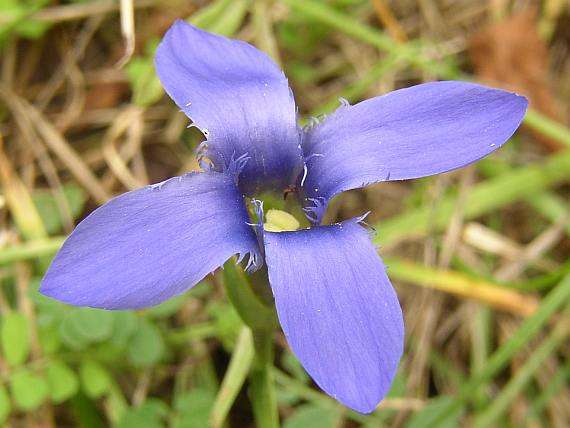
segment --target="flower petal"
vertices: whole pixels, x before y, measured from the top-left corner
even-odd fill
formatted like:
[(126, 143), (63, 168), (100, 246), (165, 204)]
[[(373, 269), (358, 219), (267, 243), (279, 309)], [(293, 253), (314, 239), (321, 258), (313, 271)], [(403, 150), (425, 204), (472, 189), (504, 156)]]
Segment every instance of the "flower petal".
[(523, 118), (528, 104), (526, 98), (511, 93), (466, 82), (444, 81), (423, 84), (400, 90), (350, 106), (342, 106), (322, 123), (308, 130), (304, 138), (303, 146), (308, 171), (303, 185), (307, 203), (308, 198), (318, 199), (323, 206), (335, 195), (343, 191), (382, 181), (410, 179), (446, 172), (461, 167), (478, 160), (500, 147), (517, 129)]
[(384, 266), (371, 242), (368, 232), (353, 219), (342, 223), (291, 232), (264, 233), (266, 261), (279, 319), (291, 349), (317, 384), (327, 393), (352, 409), (364, 413), (372, 412), (388, 391), (396, 372), (403, 349), (404, 333), (402, 314), (396, 294), (387, 277)]
[(276, 187), (284, 188), (294, 183), (303, 167), (299, 131), (296, 124), (296, 109), (294, 100), (285, 75), (268, 56), (247, 43), (208, 33), (179, 20), (167, 32), (156, 53), (155, 63), (159, 77), (167, 92), (184, 112), (206, 135), (207, 143), (204, 155), (211, 160), (216, 170), (221, 171), (228, 167), (232, 159), (246, 154), (250, 159), (240, 175), (240, 189), (249, 194)]
[(42, 281), (40, 290), (43, 294), (73, 305), (113, 309), (131, 309), (155, 305), (190, 288), (236, 253), (250, 253), (250, 257), (259, 257), (257, 241), (251, 227), (247, 225), (248, 217), (243, 200), (234, 183), (234, 177), (221, 173), (210, 172), (206, 173), (191, 173), (123, 194), (97, 209), (76, 227), (56, 256)]

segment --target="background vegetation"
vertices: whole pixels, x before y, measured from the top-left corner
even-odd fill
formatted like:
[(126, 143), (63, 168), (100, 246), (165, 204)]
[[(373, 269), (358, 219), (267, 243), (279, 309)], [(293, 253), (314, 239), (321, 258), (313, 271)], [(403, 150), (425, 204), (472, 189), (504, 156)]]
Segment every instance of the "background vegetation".
[(253, 423), (247, 376), (252, 361), (251, 338), (225, 296), (223, 284), (240, 276), (217, 273), (185, 295), (141, 312), (110, 312), (69, 307), (38, 295), (37, 286), (55, 251), (79, 220), (114, 195), (197, 168), (192, 154), (201, 137), (163, 93), (151, 62), (156, 43), (174, 19), (180, 17), (211, 31), (248, 40), (272, 55), (286, 71), (305, 119), (332, 111), (341, 96), (352, 102), (398, 88), (435, 79), (470, 79), (517, 91), (530, 97), (532, 104), (524, 126), (502, 150), (472, 167), (434, 178), (383, 184), (344, 194), (329, 209), (328, 220), (348, 217), (373, 209), (370, 221), (378, 229), (377, 239), (404, 308), (407, 330), (406, 352), (391, 393), (374, 414), (365, 417), (347, 410), (315, 388), (278, 333), (274, 373), (282, 423), (286, 428), (507, 426), (570, 427), (569, 356), (570, 240), (570, 130), (564, 126), (570, 111), (570, 14), (567, 1), (450, 0), (218, 0), (214, 1), (0, 0), (0, 425), (11, 427), (206, 427), (251, 427)]

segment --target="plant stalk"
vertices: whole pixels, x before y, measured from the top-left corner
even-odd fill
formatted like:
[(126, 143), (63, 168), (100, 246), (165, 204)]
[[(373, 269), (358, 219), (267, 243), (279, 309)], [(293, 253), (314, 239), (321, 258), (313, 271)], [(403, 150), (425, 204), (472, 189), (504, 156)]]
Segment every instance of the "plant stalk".
[(253, 331), (254, 339), (255, 359), (250, 376), (250, 387), (249, 392), (253, 407), (254, 417), (258, 428), (279, 428), (279, 419), (273, 372), (274, 345), (273, 342), (273, 331), (262, 330), (262, 331)]

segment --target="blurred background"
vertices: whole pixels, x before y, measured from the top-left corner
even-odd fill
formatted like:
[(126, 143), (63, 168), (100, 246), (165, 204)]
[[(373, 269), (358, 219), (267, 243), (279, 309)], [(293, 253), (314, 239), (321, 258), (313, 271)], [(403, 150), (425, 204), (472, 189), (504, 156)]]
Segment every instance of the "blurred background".
[(289, 351), (281, 331), (275, 334), (276, 354), (274, 373), (281, 420), (285, 428), (396, 427), (570, 427), (569, 357), (570, 235), (570, 129), (570, 10), (566, 0), (401, 0), (193, 0), (0, 0), (0, 425), (8, 427), (252, 427), (254, 423), (247, 391), (251, 351), (243, 342), (243, 324), (226, 299), (221, 272), (207, 278), (190, 292), (152, 309), (136, 312), (109, 312), (69, 307), (38, 295), (37, 286), (52, 257), (75, 224), (114, 195), (197, 168), (193, 154), (202, 137), (161, 89), (152, 63), (155, 46), (174, 19), (181, 18), (210, 31), (246, 40), (269, 53), (286, 70), (304, 121), (335, 110), (339, 96), (353, 102), (424, 81), (452, 79), (473, 80), (522, 93), (532, 101), (524, 125), (503, 149), (473, 166), (434, 178), (381, 184), (342, 195), (329, 208), (327, 220), (344, 219), (372, 209), (368, 222), (378, 230), (375, 238), (403, 305), (407, 329), (406, 351), (390, 395), (370, 417), (351, 412), (318, 390)]

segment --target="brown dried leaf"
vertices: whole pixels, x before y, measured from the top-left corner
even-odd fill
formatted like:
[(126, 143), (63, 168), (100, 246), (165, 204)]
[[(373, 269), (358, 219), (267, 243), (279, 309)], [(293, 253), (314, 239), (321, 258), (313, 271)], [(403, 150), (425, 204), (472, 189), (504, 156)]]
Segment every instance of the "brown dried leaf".
[(85, 106), (85, 110), (93, 110), (117, 107), (124, 99), (129, 90), (129, 88), (127, 84), (123, 82), (98, 82), (90, 87), (86, 95)]
[[(491, 25), (474, 35), (469, 42), (469, 54), (475, 69), (475, 73), (481, 80), (506, 85), (511, 89), (528, 97), (532, 107), (552, 119), (561, 120), (561, 109), (554, 95), (549, 82), (549, 50), (537, 31), (537, 14), (535, 8), (529, 8), (522, 12)], [(563, 148), (559, 142), (534, 132), (536, 140), (550, 150), (558, 150)]]

